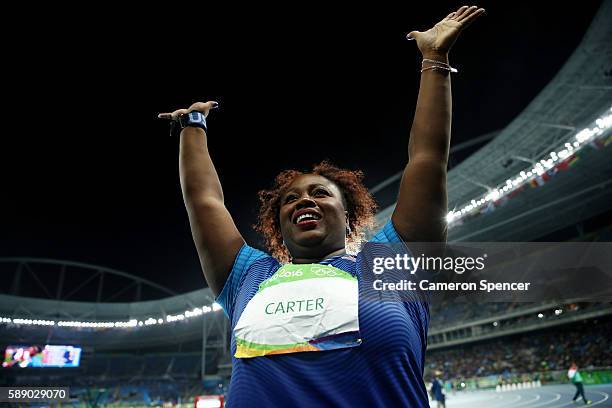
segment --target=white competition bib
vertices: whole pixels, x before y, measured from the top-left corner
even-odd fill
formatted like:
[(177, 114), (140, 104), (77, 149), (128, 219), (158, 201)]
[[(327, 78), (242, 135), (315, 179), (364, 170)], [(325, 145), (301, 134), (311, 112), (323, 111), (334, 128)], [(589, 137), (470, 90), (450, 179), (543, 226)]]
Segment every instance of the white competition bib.
[(308, 351), (322, 351), (361, 345), (358, 316), (358, 283), (357, 278), (344, 271), (329, 265), (311, 264), (287, 264), (282, 267), (271, 277), (260, 284), (257, 292), (248, 303), (234, 329), (236, 344), (235, 358), (244, 358)]

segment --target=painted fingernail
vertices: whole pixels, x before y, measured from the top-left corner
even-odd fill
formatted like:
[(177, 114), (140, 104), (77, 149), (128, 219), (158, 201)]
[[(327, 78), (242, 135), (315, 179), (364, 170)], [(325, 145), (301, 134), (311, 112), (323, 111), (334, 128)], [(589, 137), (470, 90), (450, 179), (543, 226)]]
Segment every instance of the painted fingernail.
[(219, 106), (218, 102), (213, 102), (212, 104), (212, 108), (215, 109), (219, 107)]
[(409, 40), (414, 40), (414, 37), (409, 36), (411, 35), (406, 35), (406, 39)]

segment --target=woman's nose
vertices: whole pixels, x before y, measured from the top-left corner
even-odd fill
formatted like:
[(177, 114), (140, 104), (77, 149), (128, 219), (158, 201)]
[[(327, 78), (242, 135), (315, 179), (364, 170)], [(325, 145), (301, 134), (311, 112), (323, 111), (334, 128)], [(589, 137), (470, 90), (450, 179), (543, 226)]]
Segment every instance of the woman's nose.
[(313, 198), (307, 195), (303, 195), (298, 201), (296, 204), (296, 208), (300, 209), (303, 208), (314, 207), (317, 205)]

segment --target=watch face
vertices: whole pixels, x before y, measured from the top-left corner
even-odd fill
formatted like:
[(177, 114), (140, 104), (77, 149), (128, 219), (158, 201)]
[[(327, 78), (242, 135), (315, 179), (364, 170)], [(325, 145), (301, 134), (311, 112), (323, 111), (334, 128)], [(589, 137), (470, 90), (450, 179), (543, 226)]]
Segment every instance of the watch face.
[(198, 123), (202, 122), (203, 118), (203, 117), (202, 113), (195, 111), (189, 113), (189, 121), (193, 123)]
[(182, 128), (190, 126), (193, 127), (198, 127), (202, 128), (206, 131), (206, 122), (205, 117), (203, 113), (198, 111), (194, 111), (187, 114), (179, 116), (179, 122)]

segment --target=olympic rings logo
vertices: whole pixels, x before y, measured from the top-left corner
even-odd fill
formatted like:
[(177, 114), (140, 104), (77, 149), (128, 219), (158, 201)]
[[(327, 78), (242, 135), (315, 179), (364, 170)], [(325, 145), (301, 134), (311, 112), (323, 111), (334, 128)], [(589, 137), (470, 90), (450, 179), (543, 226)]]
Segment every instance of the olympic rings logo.
[(316, 276), (323, 277), (330, 277), (339, 276), (340, 272), (333, 269), (327, 267), (323, 267), (316, 265), (312, 266), (311, 265), (310, 271), (316, 275)]

